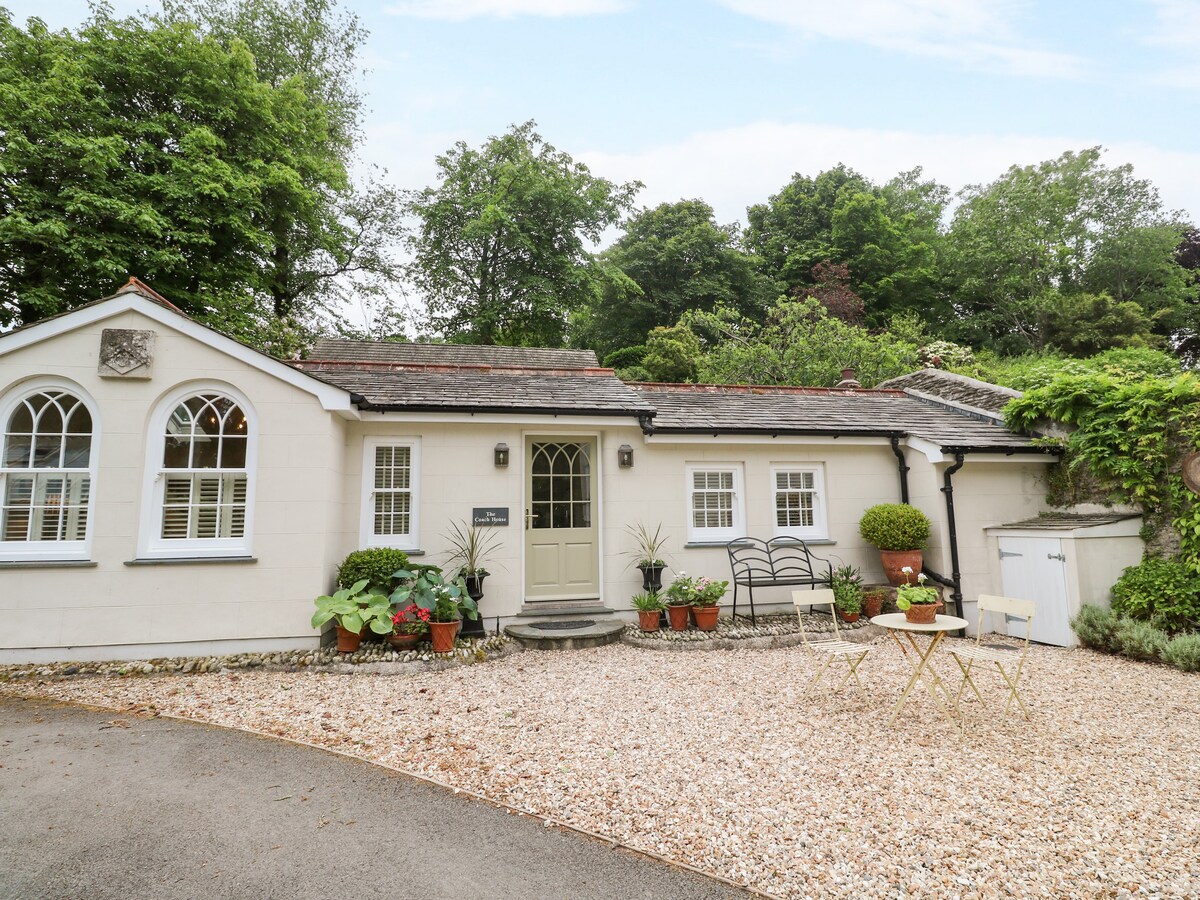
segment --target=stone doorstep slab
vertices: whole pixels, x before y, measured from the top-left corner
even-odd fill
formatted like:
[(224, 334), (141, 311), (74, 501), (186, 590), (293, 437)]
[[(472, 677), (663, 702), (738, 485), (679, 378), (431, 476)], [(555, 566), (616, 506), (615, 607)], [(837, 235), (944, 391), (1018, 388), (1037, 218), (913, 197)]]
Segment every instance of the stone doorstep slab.
[(575, 649), (600, 646), (617, 642), (627, 623), (622, 620), (611, 619), (597, 622), (584, 628), (574, 628), (549, 630), (531, 627), (533, 623), (510, 624), (504, 628), (505, 634), (519, 643), (527, 649)]

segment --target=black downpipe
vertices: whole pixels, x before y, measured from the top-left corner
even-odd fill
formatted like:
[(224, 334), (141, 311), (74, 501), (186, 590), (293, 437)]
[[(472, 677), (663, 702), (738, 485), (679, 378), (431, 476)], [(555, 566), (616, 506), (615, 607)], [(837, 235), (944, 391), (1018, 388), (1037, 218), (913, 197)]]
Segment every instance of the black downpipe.
[(905, 455), (899, 444), (899, 436), (892, 435), (890, 443), (892, 450), (898, 460), (898, 464), (901, 498), (901, 502), (905, 504), (909, 504), (909, 494), (908, 473), (911, 468), (907, 465)]
[(961, 589), (961, 576), (955, 513), (954, 509), (952, 476), (963, 467), (965, 460), (964, 452), (959, 451), (954, 454), (955, 463), (945, 470), (943, 478), (944, 484), (941, 490), (945, 497), (948, 524), (952, 574), (949, 580), (926, 568), (926, 574), (934, 580), (952, 589), (951, 599), (954, 605), (956, 615), (962, 618), (963, 606), (963, 597)]

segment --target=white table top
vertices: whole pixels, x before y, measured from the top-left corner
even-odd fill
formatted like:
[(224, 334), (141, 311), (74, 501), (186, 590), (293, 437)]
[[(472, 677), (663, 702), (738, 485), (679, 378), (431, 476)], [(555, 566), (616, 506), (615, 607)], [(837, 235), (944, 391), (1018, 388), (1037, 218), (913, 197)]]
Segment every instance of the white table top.
[(962, 629), (968, 626), (968, 621), (959, 617), (944, 615), (937, 615), (933, 623), (924, 624), (909, 622), (903, 612), (876, 616), (870, 619), (871, 624), (894, 630), (899, 630), (928, 633)]

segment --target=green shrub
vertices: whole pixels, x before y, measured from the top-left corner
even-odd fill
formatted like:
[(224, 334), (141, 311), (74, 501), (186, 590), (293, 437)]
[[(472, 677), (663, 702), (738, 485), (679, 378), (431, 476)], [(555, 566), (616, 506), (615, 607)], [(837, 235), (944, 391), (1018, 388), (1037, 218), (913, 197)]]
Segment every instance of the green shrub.
[(1085, 604), (1080, 609), (1078, 614), (1069, 623), (1084, 647), (1104, 652), (1116, 652), (1113, 643), (1113, 635), (1118, 622), (1116, 615), (1111, 610), (1095, 605)]
[(604, 357), (603, 362), (604, 367), (616, 369), (633, 366), (640, 366), (648, 349), (643, 345), (636, 345), (622, 348), (612, 351)]
[(1127, 618), (1119, 619), (1113, 635), (1113, 644), (1116, 651), (1125, 656), (1135, 660), (1159, 661), (1169, 641), (1167, 633), (1146, 622)]
[(373, 548), (351, 552), (338, 568), (338, 587), (348, 587), (365, 578), (368, 583), (368, 588), (377, 588), (388, 594), (392, 593), (399, 584), (392, 576), (393, 572), (408, 568), (408, 556), (402, 551), (389, 548)]
[(1176, 637), (1167, 644), (1161, 655), (1163, 661), (1181, 670), (1191, 672), (1200, 672), (1200, 634), (1185, 634)]
[(1113, 606), (1115, 610), (1137, 620), (1148, 622), (1174, 633), (1192, 630), (1200, 625), (1200, 575), (1178, 559), (1152, 557), (1135, 566), (1126, 569), (1113, 588)]
[(931, 528), (930, 520), (919, 510), (908, 504), (878, 504), (865, 511), (859, 523), (860, 535), (869, 543), (882, 550), (921, 550), (928, 541)]

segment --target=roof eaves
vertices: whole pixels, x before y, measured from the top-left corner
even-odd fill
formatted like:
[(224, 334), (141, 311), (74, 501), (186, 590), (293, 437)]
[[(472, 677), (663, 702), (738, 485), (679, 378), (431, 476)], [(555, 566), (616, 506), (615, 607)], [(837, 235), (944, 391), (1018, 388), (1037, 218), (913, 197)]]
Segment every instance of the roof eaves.
[(638, 418), (653, 418), (657, 411), (652, 408), (612, 407), (572, 407), (514, 406), (449, 403), (443, 404), (421, 403), (381, 403), (372, 401), (358, 394), (352, 394), (352, 399), (357, 407), (363, 411), (376, 412), (432, 412), (482, 414), (508, 414), (562, 416), (616, 416)]

